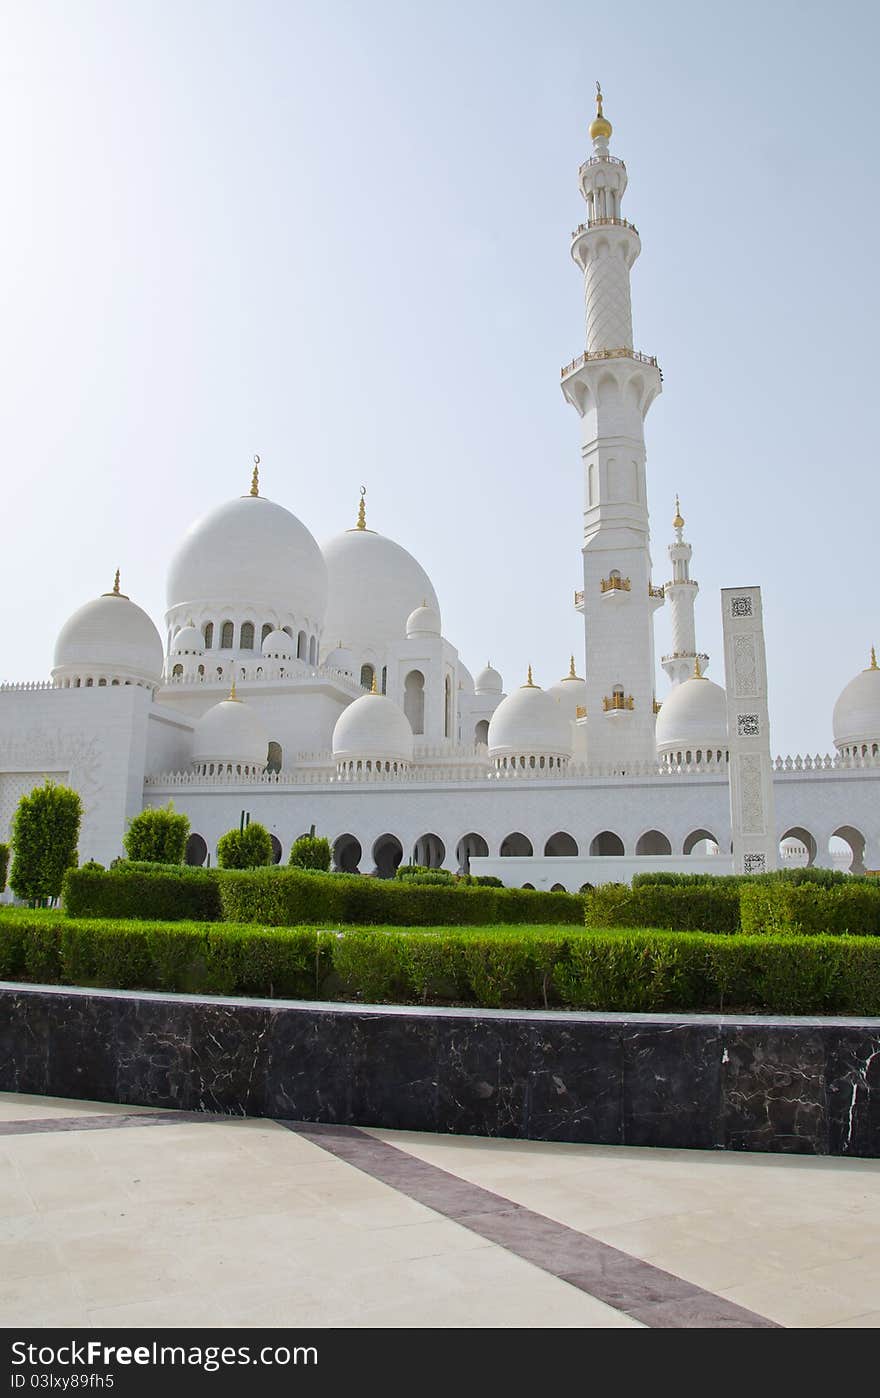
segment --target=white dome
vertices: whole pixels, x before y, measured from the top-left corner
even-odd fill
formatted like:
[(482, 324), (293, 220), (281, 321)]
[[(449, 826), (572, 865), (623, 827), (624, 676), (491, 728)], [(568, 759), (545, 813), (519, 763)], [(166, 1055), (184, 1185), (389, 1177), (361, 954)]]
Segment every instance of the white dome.
[(340, 645), (327, 655), (324, 664), (331, 668), (353, 677), (355, 673), (356, 661), (352, 652), (346, 647)]
[(387, 697), (372, 693), (361, 696), (344, 709), (335, 725), (332, 742), (334, 760), (340, 763), (361, 760), (401, 762), (408, 763), (413, 757), (413, 733), (409, 722), (402, 710)]
[(261, 653), (264, 658), (281, 659), (290, 659), (294, 656), (295, 642), (285, 631), (276, 629), (268, 633), (262, 644)]
[(381, 653), (388, 647), (403, 640), (407, 631), (407, 621), (414, 609), (426, 606), (439, 614), (439, 605), (430, 580), (418, 562), (397, 543), (370, 530), (355, 528), (333, 538), (322, 546), (328, 574), (328, 595), (324, 633), (328, 637), (345, 636), (349, 645), (359, 653), (371, 647)]
[(880, 669), (873, 666), (856, 675), (846, 686), (835, 703), (833, 714), (833, 735), (835, 745), (839, 748), (880, 742)]
[(534, 684), (526, 684), (513, 691), (496, 708), (489, 724), (488, 745), (490, 758), (545, 756), (572, 757), (572, 735), (570, 723), (553, 697)]
[(191, 655), (202, 656), (204, 652), (204, 639), (201, 632), (193, 625), (187, 625), (180, 630), (172, 641), (172, 655)]
[(655, 734), (658, 753), (662, 754), (683, 751), (703, 751), (707, 753), (727, 749), (727, 698), (724, 688), (703, 677), (693, 677), (673, 687), (663, 701), (656, 722)]
[(52, 678), (114, 678), (160, 684), (164, 663), (163, 644), (157, 628), (149, 616), (126, 596), (114, 590), (84, 604), (64, 624), (56, 640)]
[(260, 496), (249, 495), (223, 503), (190, 525), (172, 560), (167, 583), (168, 609), (189, 604), (201, 606), (211, 604), (230, 608), (261, 606), (290, 613), (319, 625), (323, 619), (327, 596), (326, 569), (321, 551), (308, 529), (290, 511)]
[(503, 682), (501, 674), (489, 664), (477, 675), (475, 682), (475, 694), (499, 694), (503, 692)]
[(470, 672), (459, 659), (458, 664), (458, 671), (460, 687), (464, 693), (471, 695), (475, 694), (475, 687), (474, 680)]
[(406, 622), (406, 637), (423, 636), (439, 636), (441, 632), (441, 619), (438, 611), (434, 608), (425, 605), (417, 608), (411, 613)]
[(578, 713), (578, 709), (585, 710), (587, 703), (587, 688), (586, 681), (574, 673), (574, 663), (573, 658), (569, 674), (548, 689), (547, 693), (559, 704), (566, 718), (573, 722), (585, 715)]
[(195, 726), (192, 759), (194, 764), (216, 763), (240, 765), (260, 769), (266, 766), (268, 751), (268, 734), (262, 721), (250, 705), (231, 696), (212, 707), (199, 719)]

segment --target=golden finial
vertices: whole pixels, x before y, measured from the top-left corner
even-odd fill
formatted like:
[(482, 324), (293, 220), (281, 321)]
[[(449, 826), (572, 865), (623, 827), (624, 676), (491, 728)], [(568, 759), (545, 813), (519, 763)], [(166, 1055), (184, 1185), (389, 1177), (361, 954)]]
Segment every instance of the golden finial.
[(533, 680), (533, 673), (531, 664), (529, 664), (527, 671), (527, 682), (521, 687), (528, 687), (537, 688)]
[(596, 102), (597, 114), (590, 126), (589, 133), (591, 139), (595, 140), (600, 137), (607, 139), (612, 135), (612, 125), (603, 114), (603, 97), (600, 82), (596, 81)]
[(233, 675), (227, 702), (241, 702), (237, 696), (235, 679)]
[(685, 522), (681, 514), (679, 498), (678, 494), (676, 494), (676, 512), (673, 521), (673, 527), (676, 529), (684, 529)]
[(250, 490), (251, 497), (259, 497), (259, 467), (261, 459), (259, 455), (255, 454), (253, 458), (254, 465)]
[(377, 687), (376, 674), (374, 669), (372, 677), (370, 692), (372, 695), (376, 695), (378, 691)]
[(706, 678), (702, 675), (700, 667), (700, 658), (697, 654), (695, 657), (693, 678), (698, 679), (703, 679)]
[(366, 487), (361, 485), (360, 492), (360, 498), (356, 528), (361, 531), (366, 530), (365, 507), (365, 501)]
[(571, 679), (576, 679), (577, 677), (575, 667), (575, 662), (573, 653), (570, 658), (570, 668), (568, 678)]
[(872, 644), (870, 656), (871, 657), (870, 670), (876, 670), (879, 668), (876, 656), (875, 648)]
[(114, 583), (112, 591), (113, 595), (117, 596), (121, 596), (120, 587), (120, 571), (117, 567), (115, 574)]

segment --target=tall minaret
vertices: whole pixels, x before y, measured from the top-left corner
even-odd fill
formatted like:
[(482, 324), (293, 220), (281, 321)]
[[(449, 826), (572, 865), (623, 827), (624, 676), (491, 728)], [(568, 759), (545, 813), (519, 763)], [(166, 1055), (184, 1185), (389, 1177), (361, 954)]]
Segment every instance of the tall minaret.
[(676, 495), (676, 512), (673, 521), (675, 541), (667, 548), (672, 565), (672, 580), (665, 584), (664, 591), (669, 608), (672, 633), (672, 653), (662, 658), (661, 663), (673, 686), (692, 677), (695, 672), (695, 663), (699, 660), (700, 673), (704, 673), (709, 656), (696, 651), (694, 605), (699, 588), (697, 582), (690, 577), (689, 568), (693, 549), (683, 536), (685, 521), (681, 514), (679, 499)]
[(591, 762), (621, 766), (655, 759), (653, 612), (663, 603), (663, 590), (652, 588), (645, 467), (644, 418), (662, 386), (657, 360), (634, 350), (630, 295), (630, 271), (642, 247), (636, 228), (621, 216), (621, 202), (628, 183), (624, 162), (608, 152), (612, 126), (603, 113), (601, 91), (597, 83), (597, 115), (590, 128), (594, 154), (579, 168), (579, 186), (588, 208), (588, 220), (574, 231), (570, 253), (585, 276), (586, 352), (562, 370), (562, 391), (582, 419), (582, 454), (585, 484), (584, 529), (584, 592), (575, 601), (585, 618), (588, 737)]

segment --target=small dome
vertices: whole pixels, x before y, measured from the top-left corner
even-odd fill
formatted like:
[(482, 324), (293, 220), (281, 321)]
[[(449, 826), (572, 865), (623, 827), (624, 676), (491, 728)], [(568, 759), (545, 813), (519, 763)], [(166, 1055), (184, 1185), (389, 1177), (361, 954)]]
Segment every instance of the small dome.
[(441, 620), (439, 611), (426, 605), (422, 605), (414, 610), (407, 619), (406, 626), (406, 637), (427, 636), (439, 636), (441, 632)]
[(475, 694), (499, 694), (503, 692), (503, 681), (500, 673), (488, 663), (486, 667), (477, 675), (475, 682)]
[(401, 709), (384, 695), (370, 693), (361, 696), (344, 709), (335, 725), (332, 742), (333, 755), (338, 764), (366, 759), (377, 762), (410, 763), (413, 753), (413, 734), (409, 721)]
[(356, 660), (353, 652), (346, 647), (339, 645), (327, 655), (324, 664), (328, 667), (349, 676), (354, 677), (356, 668)]
[(474, 680), (470, 672), (459, 658), (458, 665), (459, 685), (463, 693), (471, 695), (475, 694), (475, 687)]
[(319, 546), (305, 525), (284, 507), (255, 494), (228, 501), (203, 515), (190, 526), (173, 557), (168, 574), (167, 603), (169, 610), (190, 603), (232, 608), (257, 606), (285, 609), (320, 626), (328, 599), (326, 567)]
[(430, 579), (415, 558), (394, 541), (359, 525), (331, 539), (322, 546), (328, 577), (328, 595), (324, 633), (328, 637), (344, 636), (357, 652), (363, 652), (371, 648), (381, 653), (404, 638), (407, 633), (407, 621), (414, 609), (425, 607), (433, 610), (439, 619), (439, 605)]
[(548, 757), (570, 758), (572, 753), (572, 733), (570, 723), (553, 697), (530, 682), (510, 693), (497, 707), (490, 721), (488, 733), (489, 758)]
[(569, 673), (554, 685), (550, 686), (547, 692), (560, 706), (567, 719), (574, 721), (585, 716), (587, 701), (587, 688), (586, 681), (575, 673), (574, 660), (572, 655)]
[(835, 746), (840, 750), (880, 742), (880, 671), (872, 649), (872, 662), (869, 668), (856, 675), (846, 686), (835, 703), (833, 714), (833, 734)]
[(706, 751), (727, 750), (727, 699), (725, 689), (702, 676), (695, 676), (673, 687), (663, 701), (656, 722), (655, 732), (657, 748), (660, 755), (689, 751)]
[(266, 766), (268, 754), (268, 734), (261, 719), (251, 706), (235, 698), (234, 687), (229, 698), (208, 709), (195, 725), (192, 758), (193, 763), (198, 766), (210, 763), (239, 765), (259, 770)]
[(59, 632), (54, 653), (53, 679), (71, 678), (118, 679), (157, 685), (161, 682), (164, 664), (163, 642), (150, 616), (118, 590), (118, 582), (113, 591), (86, 603), (71, 616)]
[(261, 651), (263, 657), (281, 660), (290, 660), (294, 654), (295, 644), (292, 638), (282, 630), (277, 629), (268, 633), (262, 644)]
[(204, 652), (204, 639), (201, 632), (194, 625), (190, 624), (181, 629), (173, 639), (171, 650), (173, 655), (189, 655), (202, 656)]

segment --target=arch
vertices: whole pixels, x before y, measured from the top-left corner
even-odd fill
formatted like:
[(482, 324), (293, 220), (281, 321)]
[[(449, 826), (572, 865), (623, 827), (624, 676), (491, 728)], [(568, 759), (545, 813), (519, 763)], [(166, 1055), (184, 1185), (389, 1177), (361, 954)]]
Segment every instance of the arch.
[[(779, 852), (781, 860), (789, 867), (812, 867), (815, 863), (818, 852), (818, 842), (811, 832), (804, 827), (791, 827), (780, 836)], [(784, 850), (783, 845), (790, 841), (789, 848)], [(803, 851), (797, 847), (803, 845)]]
[(533, 846), (531, 841), (524, 833), (516, 831), (509, 834), (501, 841), (500, 852), (500, 857), (533, 857)]
[(666, 835), (656, 829), (652, 829), (642, 834), (637, 841), (635, 852), (637, 856), (655, 856), (672, 855), (672, 844)]
[(444, 692), (444, 736), (449, 739), (452, 735), (452, 682), (451, 677), (447, 674), (445, 681)]
[(565, 886), (557, 881), (551, 887), (550, 891), (555, 893), (556, 892), (566, 892)]
[(623, 841), (620, 836), (613, 832), (606, 830), (596, 835), (591, 843), (589, 852), (591, 856), (621, 856), (625, 853)]
[(204, 649), (210, 649), (213, 647), (214, 629), (214, 623), (209, 621), (204, 626), (203, 631)]
[(383, 666), (381, 673), (381, 682), (380, 691), (383, 695), (387, 695), (387, 666)]
[(577, 856), (579, 851), (577, 842), (569, 832), (559, 831), (549, 837), (544, 846), (544, 855), (548, 857), (560, 857)]
[(359, 865), (362, 855), (362, 848), (360, 843), (352, 834), (346, 833), (337, 837), (333, 844), (333, 866), (339, 872), (354, 874), (359, 872)]
[(298, 659), (303, 660), (307, 659), (307, 636), (305, 630), (300, 630), (297, 637), (297, 643), (296, 654)]
[(270, 838), (272, 850), (272, 862), (276, 865), (280, 863), (282, 856), (282, 846), (280, 841), (275, 834), (270, 832)]
[(187, 865), (199, 867), (204, 865), (208, 854), (208, 847), (204, 838), (199, 833), (191, 833), (186, 841), (184, 860)]
[(489, 853), (488, 844), (484, 837), (475, 832), (467, 832), (458, 842), (456, 848), (456, 857), (458, 865), (458, 871), (463, 874), (468, 874), (470, 870), (470, 859), (476, 857), (487, 857)]
[[(719, 852), (719, 842), (716, 836), (706, 829), (701, 828), (693, 831), (688, 834), (683, 843), (682, 851), (685, 856), (710, 854)], [(707, 849), (708, 844), (714, 845), (714, 849)]]
[(375, 676), (375, 668), (371, 663), (366, 663), (361, 666), (360, 677), (360, 684), (363, 689), (371, 690)]
[(271, 740), (268, 745), (267, 765), (267, 771), (271, 773), (276, 774), (282, 770), (283, 764), (283, 749), (281, 744), (274, 740)]
[(376, 874), (382, 878), (392, 878), (403, 859), (403, 850), (401, 842), (396, 836), (387, 833), (378, 837), (374, 842), (372, 849), (372, 854)]
[(424, 697), (425, 679), (422, 672), (414, 669), (407, 674), (404, 683), (404, 711), (414, 734), (424, 734)]
[(261, 645), (272, 631), (274, 629), (271, 623), (267, 622), (262, 625), (261, 632)]
[[(848, 872), (858, 875), (865, 875), (864, 856), (866, 837), (853, 826), (844, 825), (835, 830), (829, 839), (828, 850), (835, 866), (848, 868)], [(846, 851), (845, 846), (849, 846), (850, 861), (847, 867), (840, 856), (845, 856)]]
[(594, 885), (588, 882), (585, 882), (579, 887), (578, 892), (583, 895), (594, 891)]
[(442, 867), (446, 852), (444, 843), (441, 838), (432, 832), (421, 836), (416, 840), (413, 849), (413, 863), (432, 869), (438, 869)]
[(535, 891), (535, 887), (531, 882), (526, 882), (521, 886), (523, 890)]
[(230, 620), (222, 622), (220, 645), (220, 649), (232, 649), (234, 642), (234, 623)]
[(178, 663), (173, 666), (172, 675), (174, 677), (182, 677), (183, 673), (183, 664)]
[(243, 623), (240, 629), (240, 649), (245, 650), (253, 650), (255, 629), (252, 622), (248, 621)]
[(310, 664), (315, 665), (317, 658), (317, 642), (316, 638), (313, 634), (309, 640), (309, 652), (308, 656)]
[(475, 727), (474, 740), (477, 745), (488, 745), (489, 719), (483, 719), (478, 721)]

